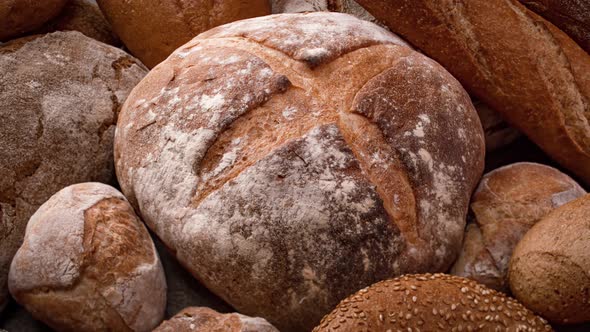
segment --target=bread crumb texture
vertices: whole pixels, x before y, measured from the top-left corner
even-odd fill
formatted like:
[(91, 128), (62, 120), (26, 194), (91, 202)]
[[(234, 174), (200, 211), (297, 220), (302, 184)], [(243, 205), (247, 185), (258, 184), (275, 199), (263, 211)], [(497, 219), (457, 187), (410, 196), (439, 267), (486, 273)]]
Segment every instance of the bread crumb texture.
[(23, 244), (15, 256), (10, 269), (9, 282), (10, 291), (14, 298), (36, 317), (58, 331), (94, 331), (105, 330), (128, 331), (151, 331), (163, 318), (166, 300), (166, 283), (159, 257), (146, 229), (122, 194), (110, 186), (98, 183), (84, 183), (67, 187), (50, 198), (33, 216), (28, 224)]
[(118, 125), (115, 148), (117, 174), (125, 195), (137, 206), (147, 224), (174, 251), (181, 262), (210, 289), (245, 315), (264, 317), (282, 331), (310, 330), (338, 301), (357, 290), (379, 280), (404, 273), (447, 270), (460, 249), (469, 197), (482, 171), (484, 145), (481, 125), (466, 92), (441, 66), (419, 54), (388, 31), (349, 15), (333, 13), (280, 14), (237, 22), (206, 31), (176, 51), (139, 84), (125, 104)]

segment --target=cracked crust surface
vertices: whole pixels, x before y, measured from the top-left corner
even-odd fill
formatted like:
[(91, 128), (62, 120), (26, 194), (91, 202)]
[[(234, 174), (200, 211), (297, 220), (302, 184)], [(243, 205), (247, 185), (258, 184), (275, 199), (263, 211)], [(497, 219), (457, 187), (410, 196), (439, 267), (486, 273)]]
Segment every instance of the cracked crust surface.
[(570, 177), (551, 167), (532, 163), (515, 163), (485, 174), (474, 194), (470, 204), (474, 220), (467, 226), (462, 252), (450, 273), (473, 279), (491, 288), (505, 292), (509, 291), (507, 274), (510, 258), (515, 247), (527, 231), (545, 216), (558, 207), (586, 194), (584, 190)]
[(188, 42), (154, 70), (134, 89), (121, 114), (115, 145), (117, 177), (127, 197), (137, 206), (147, 224), (202, 283), (245, 315), (264, 317), (284, 331), (309, 330), (345, 296), (378, 280), (413, 271), (441, 271), (448, 268), (459, 252), (469, 197), (482, 171), (484, 146), (481, 125), (466, 92), (441, 66), (414, 51), (390, 32), (349, 15), (330, 13), (276, 15), (238, 22), (213, 29)]
[(562, 31), (515, 0), (411, 0), (395, 1), (373, 0), (357, 0), (372, 14), (386, 23), (389, 28), (439, 62), (461, 81), (468, 90), (501, 114), (510, 123), (525, 134), (555, 160), (590, 184), (590, 74), (590, 56)]
[(572, 324), (590, 321), (590, 258), (588, 254), (590, 250), (590, 195), (586, 195), (556, 209), (546, 216), (529, 230), (515, 248), (509, 269), (509, 278), (510, 288), (515, 296), (525, 305), (549, 320), (559, 324)]
[(29, 0), (2, 0), (0, 3), (0, 41), (6, 41), (38, 28), (51, 19), (57, 16), (68, 0), (45, 0), (41, 1)]
[(221, 314), (209, 308), (203, 307), (189, 307), (182, 310), (173, 317), (165, 321), (152, 332), (280, 332), (263, 318), (245, 316), (238, 313)]
[(146, 229), (122, 194), (113, 188), (99, 183), (84, 183), (74, 185), (61, 190), (40, 207), (29, 222), (23, 244), (15, 256), (10, 270), (9, 283), (11, 293), (18, 302), (23, 305), (37, 318), (58, 331), (99, 331), (104, 330), (127, 331), (149, 331), (159, 323), (164, 315), (166, 299), (166, 284), (163, 270), (157, 252)]
[(2, 300), (6, 295), (6, 278), (11, 259), (21, 243), (27, 221), (37, 208), (56, 192), (70, 184), (88, 181), (110, 182), (113, 178), (113, 138), (119, 109), (130, 91), (146, 73), (145, 68), (136, 60), (122, 51), (95, 41), (76, 32), (58, 33), (19, 39), (0, 47), (0, 72), (4, 73), (0, 81), (0, 282)]
[(151, 68), (167, 58), (174, 50), (190, 40), (200, 33), (212, 28), (226, 23), (248, 18), (270, 14), (271, 11), (269, 0), (197, 0), (129, 0), (125, 1), (115, 0), (97, 0), (98, 4), (111, 24), (114, 30), (129, 50), (147, 66)]

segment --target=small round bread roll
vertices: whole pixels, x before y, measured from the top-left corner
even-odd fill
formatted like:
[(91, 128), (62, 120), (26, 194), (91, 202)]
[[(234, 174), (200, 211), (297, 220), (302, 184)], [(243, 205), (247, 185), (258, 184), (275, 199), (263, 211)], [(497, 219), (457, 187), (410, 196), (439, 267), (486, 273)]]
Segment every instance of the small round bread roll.
[(510, 288), (515, 296), (529, 308), (552, 322), (566, 324), (572, 324), (590, 321), (590, 194), (564, 205), (550, 213), (529, 230), (515, 248), (509, 267), (509, 278)]
[(11, 259), (21, 243), (27, 221), (39, 206), (55, 193), (66, 186), (76, 183), (89, 181), (108, 182), (114, 180), (113, 159), (113, 140), (118, 113), (129, 92), (146, 73), (145, 67), (137, 60), (120, 50), (87, 37), (77, 32), (58, 32), (46, 35), (19, 39), (0, 46), (0, 285), (0, 309), (7, 297), (6, 280)]
[(206, 0), (125, 0), (97, 0), (98, 4), (120, 38), (128, 49), (146, 65), (151, 68), (167, 58), (174, 50), (190, 40), (198, 34), (216, 26), (243, 19), (266, 15), (271, 13), (269, 0), (218, 0), (214, 1)]
[(360, 291), (344, 300), (328, 315), (323, 318), (320, 324), (312, 331), (317, 332), (344, 332), (395, 331), (447, 331), (451, 332), (466, 331), (552, 331), (551, 327), (541, 318), (536, 316), (517, 301), (466, 278), (440, 274), (424, 274), (422, 275), (408, 275), (394, 279), (382, 281)]
[(87, 36), (102, 42), (115, 46), (120, 46), (121, 42), (113, 32), (109, 23), (108, 23), (94, 0), (69, 0), (59, 15), (47, 23), (40, 29), (35, 32), (40, 33), (46, 33), (58, 31), (79, 31)]
[(58, 14), (68, 0), (0, 0), (0, 42), (6, 41), (38, 28)]
[(164, 273), (156, 249), (145, 227), (123, 195), (112, 187), (98, 183), (83, 183), (70, 186), (58, 192), (39, 208), (29, 221), (23, 244), (12, 261), (9, 278), (9, 289), (14, 298), (37, 318), (58, 331), (150, 331), (160, 323), (164, 315), (166, 300), (166, 283)]
[(522, 162), (502, 167), (484, 175), (473, 196), (470, 207), (473, 214), (473, 221), (467, 227), (462, 251), (450, 274), (471, 278), (491, 288), (505, 292), (509, 291), (507, 272), (510, 258), (515, 247), (527, 231), (536, 223), (557, 207), (586, 194), (585, 190), (580, 187), (573, 179), (554, 168), (539, 164)]
[(172, 318), (165, 321), (152, 332), (280, 332), (265, 320), (261, 318), (253, 318), (236, 313), (222, 314), (205, 307), (189, 307), (182, 310)]
[(457, 81), (435, 62), (412, 50), (399, 38), (376, 25), (345, 14), (316, 12), (304, 14), (280, 14), (236, 22), (205, 32), (182, 47), (146, 76), (129, 97), (120, 115), (115, 146), (117, 175), (125, 195), (138, 207), (144, 220), (198, 280), (244, 315), (263, 317), (282, 331), (308, 331), (344, 297), (379, 280), (409, 272), (447, 271), (460, 251), (469, 199), (482, 172), (484, 155), (483, 130), (469, 97)]

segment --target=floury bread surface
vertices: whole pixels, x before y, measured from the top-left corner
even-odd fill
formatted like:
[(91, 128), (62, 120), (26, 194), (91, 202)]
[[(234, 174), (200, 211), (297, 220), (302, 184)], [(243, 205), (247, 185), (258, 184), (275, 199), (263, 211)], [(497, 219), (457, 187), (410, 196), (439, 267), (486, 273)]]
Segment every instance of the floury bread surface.
[(123, 195), (112, 187), (98, 183), (83, 183), (70, 186), (58, 192), (39, 208), (28, 223), (25, 238), (12, 263), (9, 280), (10, 291), (14, 298), (37, 318), (58, 331), (150, 331), (160, 323), (164, 315), (166, 300), (166, 283), (163, 270), (156, 250), (147, 230)]
[(265, 318), (282, 331), (308, 331), (342, 299), (357, 290), (385, 278), (409, 272), (448, 270), (460, 250), (468, 202), (483, 168), (484, 145), (481, 125), (469, 97), (457, 81), (435, 62), (410, 49), (403, 41), (380, 27), (345, 14), (329, 13), (275, 15), (232, 23), (206, 32), (182, 47), (155, 69), (135, 88), (120, 114), (115, 144), (116, 172), (125, 195), (137, 206), (147, 224), (199, 280), (243, 314)]
[(233, 313), (223, 314), (206, 307), (190, 307), (182, 310), (169, 320), (165, 321), (152, 332), (280, 332), (264, 319), (245, 316), (238, 313)]
[(113, 139), (118, 113), (127, 95), (147, 72), (140, 62), (121, 50), (96, 41), (77, 32), (59, 32), (41, 36), (29, 37), (15, 40), (0, 47), (0, 160), (0, 308), (7, 297), (6, 280), (10, 263), (22, 240), (26, 224), (37, 208), (56, 192), (71, 184), (88, 181), (109, 182), (114, 178), (113, 161)]

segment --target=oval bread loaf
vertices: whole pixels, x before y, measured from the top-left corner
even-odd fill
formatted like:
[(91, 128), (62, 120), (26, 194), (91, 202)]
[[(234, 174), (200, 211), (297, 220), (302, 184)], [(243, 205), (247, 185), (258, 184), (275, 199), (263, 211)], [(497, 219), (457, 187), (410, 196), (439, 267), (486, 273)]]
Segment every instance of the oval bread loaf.
[(280, 332), (265, 320), (261, 318), (253, 318), (236, 313), (226, 314), (222, 314), (205, 307), (190, 307), (182, 310), (172, 318), (164, 322), (152, 332)]
[(99, 5), (115, 31), (127, 48), (147, 66), (152, 68), (165, 59), (177, 48), (190, 40), (198, 34), (216, 26), (226, 23), (242, 19), (270, 14), (271, 10), (269, 0), (218, 0), (214, 1), (204, 0), (125, 0), (97, 0)]
[(19, 36), (25, 33), (38, 28), (54, 17), (57, 16), (68, 0), (44, 0), (40, 1), (30, 0), (0, 0), (0, 42), (4, 42)]
[(368, 11), (425, 53), (442, 64), (472, 93), (502, 115), (511, 124), (525, 134), (555, 160), (590, 185), (590, 56), (562, 31), (515, 0), (467, 0), (453, 1), (431, 0), (358, 0)]
[(246, 315), (263, 317), (283, 331), (310, 330), (328, 311), (349, 294), (376, 281), (411, 271), (442, 271), (449, 268), (460, 250), (468, 201), (483, 168), (484, 147), (482, 127), (469, 98), (458, 82), (435, 62), (414, 51), (393, 34), (373, 24), (339, 13), (278, 14), (233, 23), (207, 31), (182, 47), (155, 69), (137, 86), (125, 104), (119, 120), (115, 146), (117, 175), (125, 195), (138, 207), (146, 223), (175, 252), (180, 262), (211, 290)]
[(515, 248), (509, 267), (509, 278), (510, 288), (515, 296), (529, 308), (552, 322), (566, 324), (590, 322), (590, 195), (586, 195), (553, 211), (532, 227), (525, 235)]
[(66, 186), (76, 183), (88, 181), (109, 182), (114, 178), (113, 163), (113, 139), (118, 113), (127, 95), (147, 72), (140, 62), (121, 50), (96, 41), (77, 32), (59, 32), (51, 34), (15, 40), (0, 47), (0, 158), (0, 308), (7, 296), (6, 279), (11, 259), (21, 243), (27, 221), (39, 206), (55, 193)]
[(148, 232), (122, 194), (110, 186), (98, 183), (83, 183), (70, 186), (58, 192), (39, 208), (29, 221), (23, 244), (12, 261), (9, 278), (10, 291), (14, 298), (37, 318), (58, 331), (150, 331), (160, 323), (164, 315), (166, 300), (166, 283), (163, 270), (156, 250)]
[(451, 274), (471, 278), (491, 288), (505, 292), (509, 291), (507, 272), (511, 255), (518, 242), (531, 227), (554, 209), (587, 193), (570, 177), (551, 167), (532, 163), (516, 163), (495, 170), (484, 175), (473, 196), (470, 206), (473, 213), (473, 222), (468, 225), (461, 254), (452, 269)]
[(534, 332), (552, 331), (551, 327), (541, 318), (536, 316), (521, 304), (503, 294), (487, 288), (469, 279), (441, 274), (425, 274), (423, 275), (409, 275), (394, 279), (382, 281), (362, 290), (342, 301), (313, 331), (318, 332), (358, 332), (381, 331), (528, 331)]

